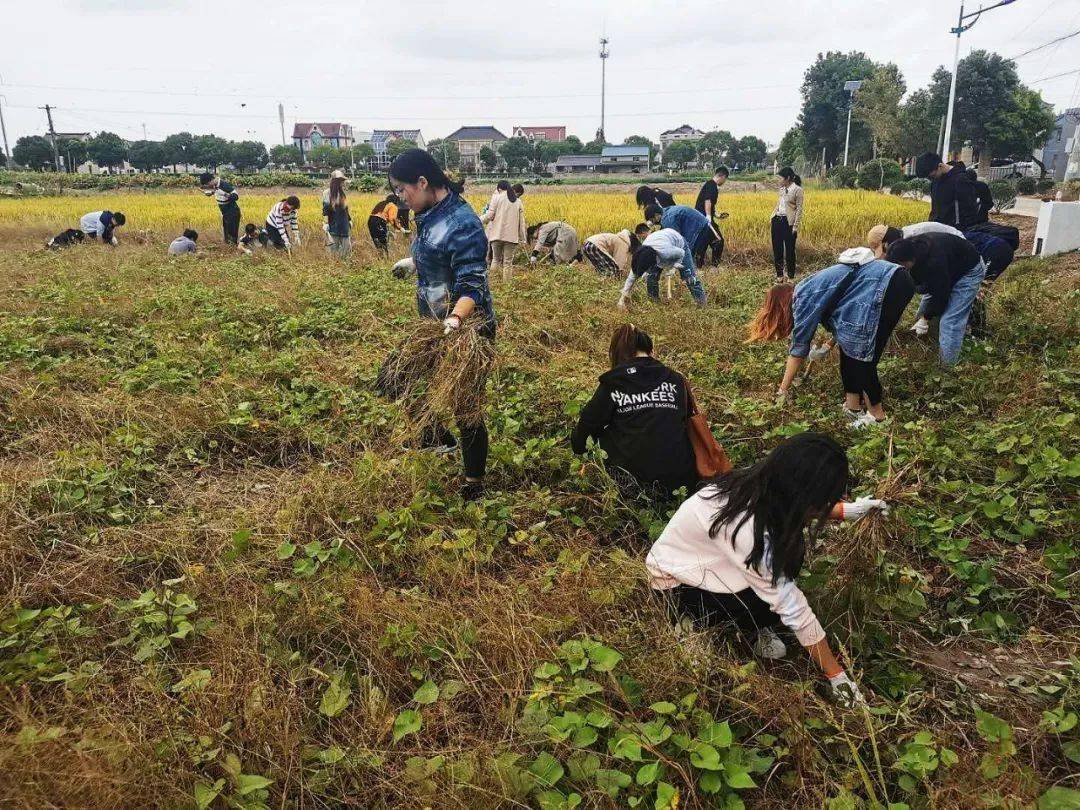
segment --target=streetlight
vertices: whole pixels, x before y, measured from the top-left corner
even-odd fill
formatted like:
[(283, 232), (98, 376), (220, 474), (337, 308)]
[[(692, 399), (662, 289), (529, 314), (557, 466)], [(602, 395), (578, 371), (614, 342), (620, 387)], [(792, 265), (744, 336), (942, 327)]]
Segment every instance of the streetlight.
[(855, 94), (861, 87), (864, 81), (859, 80), (855, 81), (847, 81), (844, 86), (844, 90), (849, 93), (849, 106), (845, 141), (844, 162), (845, 168), (848, 164), (851, 120)]
[[(956, 35), (956, 42), (945, 128), (943, 139), (943, 159), (947, 161), (949, 154), (956, 90), (961, 35), (975, 25), (983, 13), (1015, 2), (1015, 0), (1001, 0), (985, 9), (981, 7), (976, 11), (965, 14), (963, 0), (961, 0), (957, 26), (949, 30)], [(971, 22), (966, 22), (969, 18)]]

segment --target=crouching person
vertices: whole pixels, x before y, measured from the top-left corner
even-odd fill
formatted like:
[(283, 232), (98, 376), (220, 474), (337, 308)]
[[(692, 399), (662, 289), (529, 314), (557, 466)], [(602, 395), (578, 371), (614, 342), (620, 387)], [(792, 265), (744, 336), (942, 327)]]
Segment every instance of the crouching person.
[(624, 284), (617, 306), (621, 309), (626, 309), (630, 302), (633, 285), (645, 274), (648, 295), (659, 301), (659, 280), (662, 269), (671, 268), (678, 271), (698, 306), (706, 305), (706, 294), (703, 286), (696, 274), (693, 258), (683, 236), (675, 229), (665, 228), (648, 235), (631, 259), (631, 269)]
[(862, 497), (851, 504), (840, 501), (848, 485), (848, 460), (842, 447), (825, 435), (807, 432), (784, 440), (762, 462), (718, 476), (681, 505), (651, 549), (646, 560), (652, 588), (664, 596), (678, 621), (688, 620), (699, 629), (728, 625), (738, 630), (759, 658), (778, 659), (786, 655), (786, 647), (773, 628), (785, 624), (822, 670), (836, 696), (845, 703), (862, 702), (861, 693), (834, 656), (822, 626), (796, 582), (806, 555), (826, 519), (857, 520), (876, 508), (887, 512), (886, 502)]
[(125, 225), (127, 217), (121, 212), (113, 212), (106, 210), (87, 213), (80, 219), (80, 230), (91, 239), (96, 239), (100, 238), (101, 242), (115, 246), (119, 243), (115, 236), (115, 229)]

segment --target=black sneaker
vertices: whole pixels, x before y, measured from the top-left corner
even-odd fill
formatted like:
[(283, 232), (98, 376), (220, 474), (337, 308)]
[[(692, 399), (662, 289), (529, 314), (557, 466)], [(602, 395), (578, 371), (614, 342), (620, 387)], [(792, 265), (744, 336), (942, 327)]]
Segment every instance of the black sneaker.
[(467, 502), (480, 500), (484, 494), (484, 485), (482, 481), (470, 481), (466, 480), (461, 487), (460, 493), (463, 500)]

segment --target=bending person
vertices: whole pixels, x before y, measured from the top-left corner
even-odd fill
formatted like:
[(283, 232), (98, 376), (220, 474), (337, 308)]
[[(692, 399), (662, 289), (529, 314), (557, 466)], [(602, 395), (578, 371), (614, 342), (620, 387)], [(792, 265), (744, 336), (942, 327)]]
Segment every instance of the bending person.
[(841, 254), (837, 263), (806, 278), (793, 288), (785, 284), (775, 286), (751, 329), (752, 340), (776, 339), (790, 336), (790, 352), (777, 395), (783, 400), (788, 397), (792, 383), (808, 357), (815, 360), (824, 358), (831, 348), (831, 340), (812, 348), (811, 344), (819, 325), (825, 327), (840, 348), (840, 371), (845, 397), (842, 408), (852, 427), (857, 429), (886, 422), (878, 364), (889, 339), (914, 294), (914, 282), (906, 269), (875, 257), (868, 248), (854, 248)]
[(650, 229), (646, 223), (640, 223), (632, 234), (627, 228), (617, 233), (598, 233), (586, 239), (582, 247), (583, 255), (601, 275), (620, 277), (629, 270), (632, 255), (640, 247), (642, 239), (648, 236)]
[(670, 268), (678, 271), (697, 305), (704, 306), (707, 300), (704, 288), (694, 269), (692, 257), (681, 234), (673, 229), (666, 228), (650, 234), (634, 254), (631, 263), (631, 269), (624, 284), (617, 305), (620, 309), (626, 309), (629, 304), (633, 287), (643, 274), (647, 276), (646, 283), (649, 296), (659, 302), (659, 278), (663, 269)]
[(675, 199), (672, 194), (660, 188), (643, 185), (637, 188), (635, 195), (635, 200), (638, 208), (645, 208), (651, 205), (656, 205), (662, 207), (668, 207), (676, 205)]
[(637, 488), (663, 499), (682, 487), (692, 492), (698, 480), (693, 449), (687, 433), (688, 403), (686, 379), (653, 357), (653, 341), (649, 335), (630, 324), (624, 324), (613, 332), (609, 348), (610, 370), (600, 376), (598, 387), (590, 400), (581, 410), (578, 422), (571, 435), (571, 444), (575, 453), (585, 453), (588, 438), (596, 440), (607, 455), (612, 474), (625, 491)]
[(682, 504), (654, 544), (645, 560), (653, 589), (663, 595), (680, 625), (684, 619), (701, 629), (717, 626), (734, 626), (751, 645), (755, 655), (769, 659), (782, 658), (788, 650), (773, 628), (783, 624), (792, 632), (828, 680), (835, 696), (844, 704), (862, 702), (862, 695), (833, 654), (822, 626), (796, 582), (808, 548), (813, 546), (827, 517), (856, 521), (876, 508), (888, 513), (885, 501), (861, 497), (853, 503), (840, 502), (849, 484), (848, 460), (843, 449), (833, 439), (817, 433), (803, 433), (784, 440), (762, 462), (721, 475)]
[(571, 225), (562, 221), (552, 221), (535, 224), (527, 229), (527, 241), (535, 242), (530, 258), (530, 263), (535, 263), (540, 260), (548, 259), (559, 264), (568, 264), (580, 259), (580, 246), (577, 232)]
[(125, 225), (126, 221), (125, 215), (121, 212), (113, 212), (106, 210), (87, 213), (80, 218), (80, 230), (90, 239), (99, 239), (104, 243), (115, 246), (119, 243), (115, 236), (115, 229)]
[(297, 213), (300, 206), (300, 199), (294, 195), (281, 200), (273, 206), (267, 216), (265, 224), (265, 230), (268, 241), (277, 249), (290, 251), (293, 246), (299, 247), (301, 243), (298, 226)]

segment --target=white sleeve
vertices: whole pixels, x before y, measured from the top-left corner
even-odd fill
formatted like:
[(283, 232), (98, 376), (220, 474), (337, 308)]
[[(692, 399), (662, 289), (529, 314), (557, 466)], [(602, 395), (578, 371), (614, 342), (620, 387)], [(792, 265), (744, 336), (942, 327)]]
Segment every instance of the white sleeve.
[(629, 296), (635, 283), (636, 283), (637, 279), (632, 270), (628, 274), (628, 275), (622, 289), (622, 296)]
[(794, 581), (782, 578), (774, 585), (769, 576), (763, 576), (752, 566), (745, 570), (744, 576), (751, 588), (776, 613), (804, 647), (809, 647), (825, 638), (825, 632), (802, 591)]

